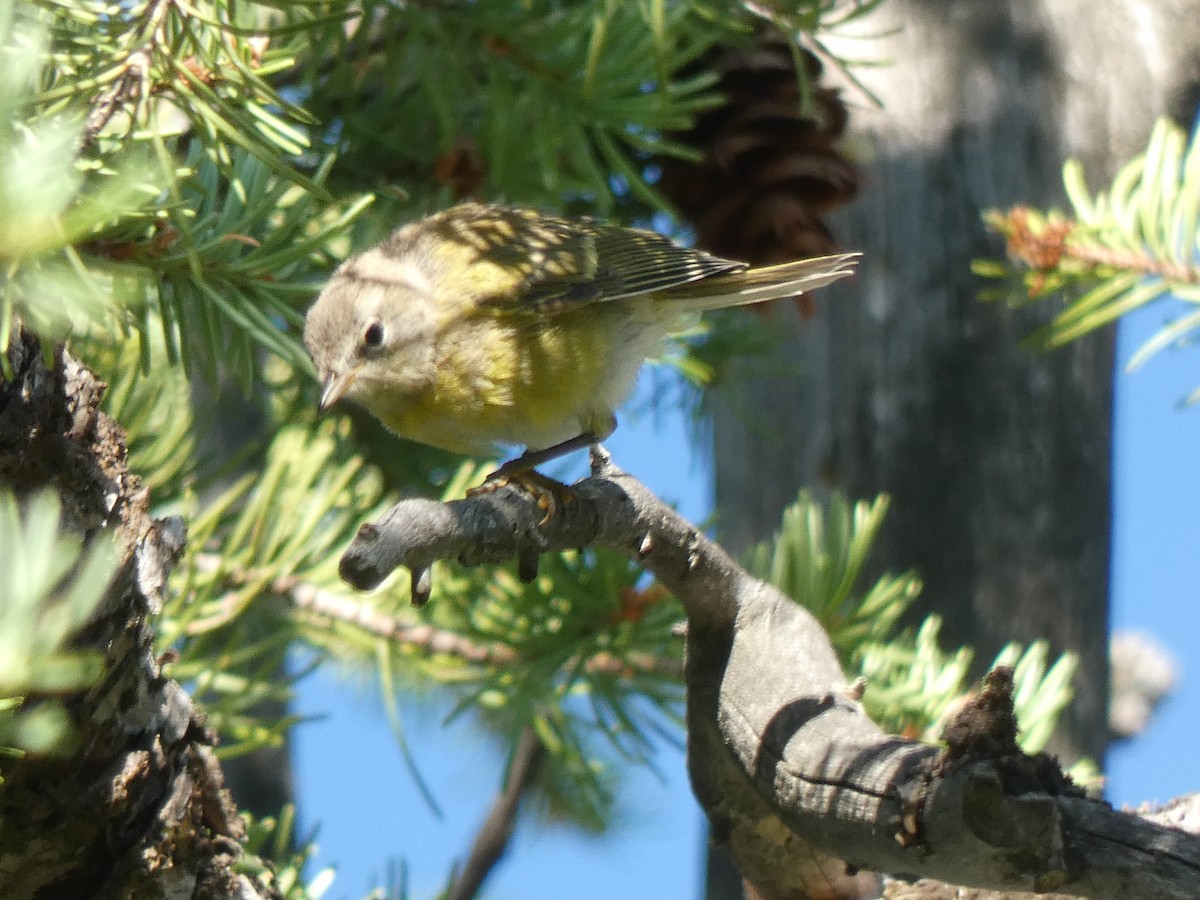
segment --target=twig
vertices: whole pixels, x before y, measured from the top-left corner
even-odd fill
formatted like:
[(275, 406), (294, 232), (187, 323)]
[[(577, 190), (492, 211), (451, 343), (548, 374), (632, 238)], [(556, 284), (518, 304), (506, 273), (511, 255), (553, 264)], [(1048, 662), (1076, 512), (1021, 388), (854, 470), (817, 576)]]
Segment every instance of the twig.
[[(510, 665), (517, 660), (517, 654), (510, 646), (499, 643), (480, 643), (455, 632), (385, 613), (369, 603), (357, 600), (289, 575), (275, 578), (265, 588), (266, 592), (282, 598), (302, 612), (352, 625), (381, 638), (431, 654), (450, 656), (475, 665), (497, 667)], [(598, 652), (589, 656), (583, 667), (585, 673), (628, 679), (650, 675), (672, 679), (682, 679), (684, 669), (680, 661), (647, 653), (631, 653), (620, 656), (607, 652)], [(239, 613), (246, 600), (235, 591), (215, 600), (216, 614), (189, 624), (188, 634), (204, 632), (231, 620)], [(194, 558), (195, 569), (208, 573), (220, 571), (234, 584), (246, 584), (262, 579), (259, 571), (232, 569), (219, 555), (201, 553)], [(574, 670), (579, 660), (573, 657), (564, 664), (564, 670)]]
[(470, 900), (476, 896), (488, 876), (506, 851), (514, 829), (521, 802), (535, 780), (545, 753), (545, 747), (530, 725), (522, 730), (515, 748), (504, 788), (497, 796), (487, 817), (476, 835), (466, 862), (455, 878), (446, 896), (446, 900)]
[[(133, 98), (136, 107), (145, 101), (145, 86), (154, 52), (161, 41), (163, 24), (167, 12), (172, 4), (170, 0), (153, 0), (143, 12), (138, 45), (127, 53), (115, 69), (112, 83), (94, 98), (81, 135), (81, 149), (89, 147), (97, 138), (119, 108)], [(130, 121), (131, 130), (135, 125), (135, 114)]]
[(1004, 237), (1008, 254), (1036, 271), (1044, 273), (1062, 266), (1064, 259), (1071, 259), (1092, 267), (1107, 267), (1161, 277), (1168, 281), (1186, 284), (1200, 283), (1200, 268), (1193, 265), (1155, 256), (1143, 250), (1111, 247), (1096, 243), (1085, 233), (1083, 238), (1076, 237), (1081, 228), (1077, 221), (1055, 213), (1043, 216), (1025, 206), (1016, 206), (1006, 211), (992, 210), (984, 216), (988, 225)]
[(1099, 245), (1080, 242), (1068, 242), (1065, 253), (1070, 257), (1092, 265), (1102, 266), (1160, 276), (1169, 281), (1187, 284), (1200, 283), (1200, 268), (1168, 259), (1157, 258), (1145, 252), (1107, 247)]

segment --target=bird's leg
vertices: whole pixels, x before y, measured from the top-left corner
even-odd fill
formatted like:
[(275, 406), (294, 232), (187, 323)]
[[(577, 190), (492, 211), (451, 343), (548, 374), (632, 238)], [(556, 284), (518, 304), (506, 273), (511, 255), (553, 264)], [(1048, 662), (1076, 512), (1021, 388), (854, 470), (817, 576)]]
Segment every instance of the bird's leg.
[(519, 456), (504, 463), (488, 477), (489, 481), (493, 479), (510, 479), (515, 475), (529, 471), (540, 465), (580, 449), (597, 444), (600, 439), (595, 433), (589, 431), (580, 434), (547, 448), (534, 451), (527, 450)]
[(535, 498), (539, 508), (545, 512), (542, 525), (554, 515), (558, 500), (569, 504), (574, 497), (568, 486), (537, 471), (535, 467), (582, 448), (595, 446), (599, 439), (595, 433), (588, 431), (546, 448), (533, 451), (527, 450), (519, 456), (504, 463), (488, 476), (482, 484), (467, 491), (468, 496), (475, 496), (497, 490), (511, 484), (520, 487)]

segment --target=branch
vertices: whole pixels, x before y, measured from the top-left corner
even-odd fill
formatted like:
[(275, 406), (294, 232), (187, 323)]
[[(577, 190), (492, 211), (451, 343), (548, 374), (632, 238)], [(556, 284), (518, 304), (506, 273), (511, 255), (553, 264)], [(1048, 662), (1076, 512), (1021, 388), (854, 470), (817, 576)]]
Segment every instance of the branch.
[[(475, 641), (456, 632), (384, 612), (372, 604), (359, 601), (291, 575), (283, 575), (269, 581), (263, 590), (283, 599), (301, 613), (348, 624), (394, 643), (433, 655), (453, 657), (474, 665), (504, 668), (518, 661), (518, 653), (508, 643)], [(622, 679), (630, 679), (646, 675), (682, 678), (682, 665), (678, 660), (646, 653), (630, 653), (619, 655), (600, 651), (589, 654), (581, 670), (586, 674), (599, 674)], [(243, 609), (246, 599), (236, 591), (214, 601), (215, 612), (210, 616), (190, 622), (187, 634), (197, 634), (211, 630), (233, 620)], [(232, 567), (217, 554), (200, 553), (192, 560), (197, 570), (205, 573), (220, 572), (233, 583), (240, 585), (262, 581), (261, 570)], [(574, 657), (562, 665), (565, 671), (574, 670), (580, 660)]]
[(1025, 757), (1005, 738), (1002, 683), (966, 711), (947, 752), (885, 734), (863, 713), (819, 624), (798, 604), (746, 573), (723, 550), (598, 453), (591, 477), (573, 486), (574, 498), (545, 523), (536, 503), (518, 490), (508, 489), (449, 503), (407, 499), (361, 530), (341, 560), (341, 576), (360, 589), (374, 588), (399, 565), (410, 567), (418, 601), (434, 560), (456, 559), (465, 565), (491, 564), (590, 545), (614, 549), (638, 560), (677, 595), (687, 611), (688, 760), (693, 787), (711, 822), (714, 839), (727, 848), (745, 875), (765, 898), (796, 896), (795, 888), (836, 857), (850, 866), (1005, 891), (1067, 891), (1078, 896), (1127, 900), (1183, 900), (1194, 897), (1200, 880), (1200, 839), (1077, 795), (1048, 757)]

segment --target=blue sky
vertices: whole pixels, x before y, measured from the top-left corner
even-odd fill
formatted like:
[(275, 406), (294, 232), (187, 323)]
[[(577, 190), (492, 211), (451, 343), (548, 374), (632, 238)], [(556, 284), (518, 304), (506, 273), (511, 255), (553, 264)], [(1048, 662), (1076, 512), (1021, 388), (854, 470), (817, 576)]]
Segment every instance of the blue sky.
[[(1179, 401), (1200, 384), (1200, 347), (1159, 354), (1138, 371), (1116, 377), (1113, 602), (1113, 627), (1145, 631), (1169, 649), (1181, 668), (1180, 686), (1144, 735), (1110, 753), (1109, 796), (1117, 805), (1163, 800), (1200, 788), (1200, 756), (1179, 752), (1200, 740), (1200, 696), (1195, 677), (1200, 628), (1195, 602), (1200, 575), (1200, 407), (1180, 408)], [(433, 701), (408, 705), (405, 716), (413, 750), (447, 817), (439, 821), (421, 801), (409, 778), (369, 676), (343, 677), (329, 666), (300, 685), (299, 712), (327, 716), (295, 731), (295, 750), (302, 828), (318, 827), (316, 866), (336, 865), (338, 876), (328, 897), (356, 899), (387, 878), (389, 865), (403, 858), (414, 900), (433, 896), (444, 883), (450, 861), (463, 855), (499, 784), (502, 749), (483, 743), (465, 720), (441, 728), (445, 706)], [(567, 879), (577, 900), (651, 896), (664, 900), (695, 900), (700, 897), (704, 833), (700, 812), (689, 790), (681, 752), (664, 744), (657, 759), (660, 777), (642, 770), (627, 780), (613, 829), (601, 838), (530, 820), (521, 822), (511, 849), (484, 891), (493, 900), (557, 897)], [(710, 472), (690, 449), (684, 422), (670, 415), (626, 417), (608, 445), (616, 460), (694, 521), (703, 521), (711, 508)], [(1119, 330), (1118, 358), (1120, 367), (1172, 311), (1157, 305), (1127, 318)]]
[(1114, 504), (1114, 560), (1112, 572), (1113, 628), (1144, 631), (1165, 646), (1175, 658), (1180, 670), (1180, 682), (1144, 735), (1134, 741), (1114, 748), (1108, 761), (1110, 799), (1119, 804), (1164, 801), (1183, 793), (1200, 789), (1200, 756), (1180, 749), (1194, 746), (1200, 736), (1200, 690), (1196, 678), (1200, 641), (1200, 433), (1200, 406), (1182, 407), (1179, 402), (1200, 385), (1200, 348), (1190, 347), (1158, 354), (1133, 373), (1123, 372), (1123, 366), (1140, 345), (1183, 305), (1165, 304), (1142, 309), (1122, 322), (1118, 332), (1118, 357), (1122, 370), (1115, 381)]

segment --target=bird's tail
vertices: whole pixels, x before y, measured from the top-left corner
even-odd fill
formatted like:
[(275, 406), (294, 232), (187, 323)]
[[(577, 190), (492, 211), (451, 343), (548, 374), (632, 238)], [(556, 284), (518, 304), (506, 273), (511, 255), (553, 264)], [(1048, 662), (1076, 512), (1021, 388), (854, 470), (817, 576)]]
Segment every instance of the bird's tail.
[(860, 253), (848, 253), (836, 255), (810, 258), (791, 262), (716, 275), (660, 292), (658, 296), (665, 300), (677, 300), (687, 308), (698, 312), (762, 302), (780, 298), (792, 297), (824, 286), (853, 273)]

